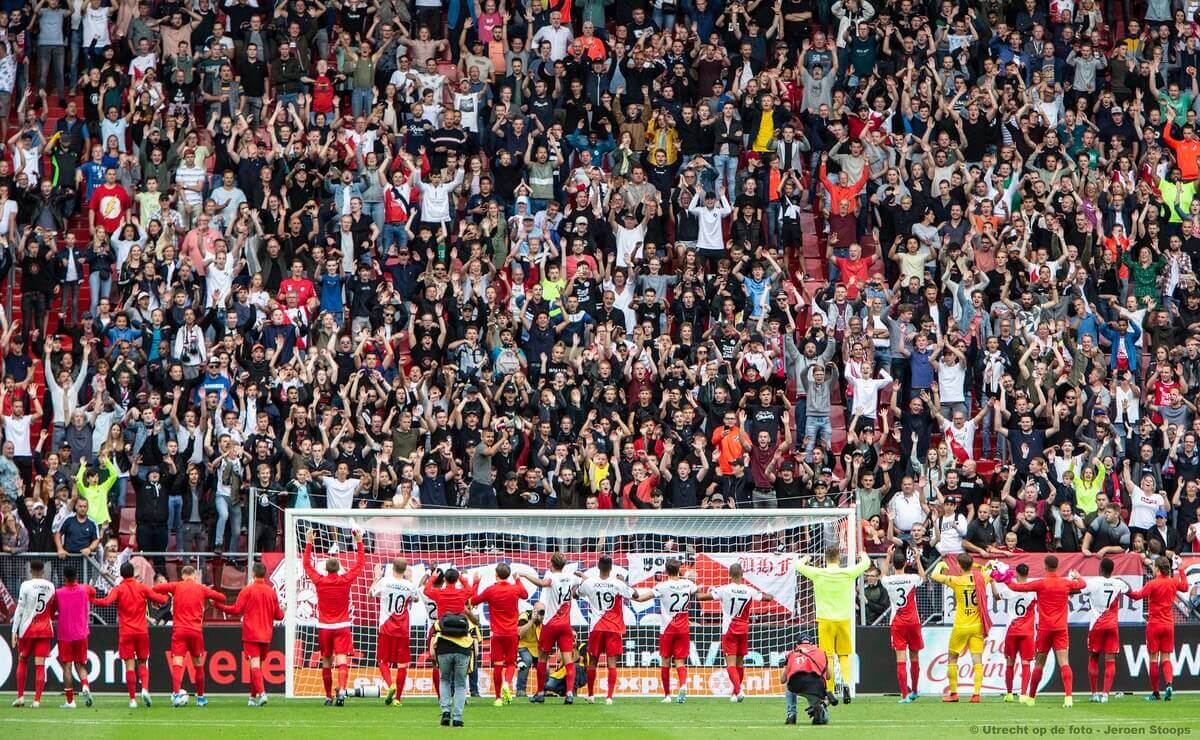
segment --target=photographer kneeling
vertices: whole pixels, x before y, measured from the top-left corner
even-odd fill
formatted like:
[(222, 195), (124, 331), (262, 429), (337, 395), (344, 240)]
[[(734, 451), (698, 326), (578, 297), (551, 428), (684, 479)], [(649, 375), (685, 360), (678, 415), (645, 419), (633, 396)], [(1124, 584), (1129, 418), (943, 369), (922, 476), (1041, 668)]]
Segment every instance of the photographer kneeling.
[(786, 724), (797, 724), (797, 696), (803, 696), (808, 702), (807, 714), (812, 718), (812, 725), (828, 724), (828, 703), (837, 704), (837, 698), (827, 692), (827, 680), (833, 678), (832, 666), (823, 650), (811, 642), (811, 637), (801, 636), (799, 644), (788, 654), (781, 680), (787, 687), (787, 707)]

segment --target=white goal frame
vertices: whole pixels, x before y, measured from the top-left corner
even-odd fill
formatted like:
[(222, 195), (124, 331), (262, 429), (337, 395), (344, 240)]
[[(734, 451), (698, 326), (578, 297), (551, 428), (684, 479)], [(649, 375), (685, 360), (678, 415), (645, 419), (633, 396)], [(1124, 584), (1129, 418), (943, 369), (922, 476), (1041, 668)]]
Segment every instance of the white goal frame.
[[(689, 509), (641, 510), (583, 510), (555, 509), (524, 512), (487, 509), (346, 509), (308, 508), (284, 509), (284, 558), (279, 567), (286, 568), (286, 590), (284, 607), (285, 659), (285, 696), (295, 698), (294, 690), (297, 624), (291, 617), (297, 609), (298, 579), (301, 572), (288, 557), (303, 550), (296, 532), (296, 520), (313, 518), (350, 520), (345, 526), (353, 526), (353, 520), (388, 519), (444, 520), (450, 524), (459, 521), (459, 532), (449, 531), (446, 536), (465, 535), (463, 520), (485, 518), (495, 519), (499, 530), (506, 519), (543, 520), (549, 525), (555, 519), (569, 520), (590, 519), (601, 521), (625, 522), (623, 528), (634, 527), (637, 519), (651, 522), (657, 519), (692, 519), (698, 522), (728, 520), (740, 521), (746, 527), (758, 520), (775, 528), (796, 527), (842, 518), (847, 521), (846, 554), (848, 564), (856, 562), (859, 556), (859, 528), (856, 506), (821, 509), (734, 509), (712, 510)], [(595, 536), (590, 533), (580, 533), (581, 538)], [(566, 537), (577, 536), (572, 534), (562, 534)]]

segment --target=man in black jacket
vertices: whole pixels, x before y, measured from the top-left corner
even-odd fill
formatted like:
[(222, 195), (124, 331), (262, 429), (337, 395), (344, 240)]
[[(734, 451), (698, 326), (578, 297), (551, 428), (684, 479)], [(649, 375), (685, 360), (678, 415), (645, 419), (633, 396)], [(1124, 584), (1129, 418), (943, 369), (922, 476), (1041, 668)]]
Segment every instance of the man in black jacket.
[[(163, 488), (159, 466), (149, 467), (144, 478), (138, 476), (138, 465), (141, 455), (134, 455), (130, 472), (136, 495), (136, 504), (135, 515), (137, 544), (140, 551), (161, 553), (166, 551), (168, 544), (168, 492)], [(165, 574), (165, 556), (159, 555), (151, 558), (156, 572)]]
[(29, 552), (53, 552), (56, 548), (54, 538), (53, 522), (54, 516), (45, 503), (40, 500), (36, 500), (28, 504), (25, 496), (18, 496), (16, 501), (18, 514), (28, 533), (29, 539)]
[(775, 97), (767, 92), (760, 96), (757, 106), (745, 112), (742, 122), (742, 129), (747, 138), (748, 148), (761, 154), (770, 151), (777, 132), (781, 131), (785, 125), (791, 122), (793, 115), (785, 106), (775, 104)]
[(712, 130), (714, 165), (717, 171), (717, 185), (724, 185), (726, 192), (734, 193), (737, 164), (742, 147), (742, 123), (735, 115), (735, 104), (731, 101), (726, 101), (722, 106), (721, 114), (711, 125)]

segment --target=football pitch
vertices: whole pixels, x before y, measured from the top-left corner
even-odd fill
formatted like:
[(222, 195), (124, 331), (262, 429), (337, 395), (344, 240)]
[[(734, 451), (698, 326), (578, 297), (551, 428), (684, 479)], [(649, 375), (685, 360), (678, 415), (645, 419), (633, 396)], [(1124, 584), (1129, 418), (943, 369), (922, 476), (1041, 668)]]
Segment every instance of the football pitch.
[(618, 699), (613, 706), (578, 704), (568, 707), (549, 697), (545, 705), (530, 705), (524, 699), (496, 709), (487, 698), (470, 699), (464, 716), (465, 728), (441, 728), (436, 702), (425, 698), (406, 700), (400, 707), (385, 707), (379, 699), (349, 699), (345, 708), (325, 707), (318, 701), (273, 699), (263, 708), (247, 708), (244, 698), (212, 697), (207, 707), (171, 708), (168, 696), (157, 697), (153, 708), (128, 709), (124, 696), (98, 696), (92, 709), (60, 710), (61, 696), (46, 694), (42, 709), (9, 709), (6, 702), (0, 710), (0, 738), (64, 737), (113, 738), (155, 737), (248, 740), (289, 736), (302, 738), (429, 737), (545, 738), (549, 740), (725, 737), (779, 737), (818, 733), (832, 737), (877, 738), (1090, 737), (1139, 736), (1200, 737), (1200, 695), (1177, 695), (1171, 703), (1146, 703), (1141, 695), (1120, 697), (1104, 705), (1088, 703), (1088, 694), (1077, 695), (1074, 709), (1063, 709), (1060, 695), (1040, 697), (1035, 707), (1004, 703), (999, 697), (989, 697), (981, 704), (942, 704), (937, 697), (925, 697), (911, 705), (898, 705), (893, 697), (863, 697), (831, 710), (829, 726), (812, 727), (801, 709), (799, 726), (784, 726), (784, 699), (748, 699), (740, 705), (713, 699), (691, 699), (682, 705), (664, 705), (649, 699)]

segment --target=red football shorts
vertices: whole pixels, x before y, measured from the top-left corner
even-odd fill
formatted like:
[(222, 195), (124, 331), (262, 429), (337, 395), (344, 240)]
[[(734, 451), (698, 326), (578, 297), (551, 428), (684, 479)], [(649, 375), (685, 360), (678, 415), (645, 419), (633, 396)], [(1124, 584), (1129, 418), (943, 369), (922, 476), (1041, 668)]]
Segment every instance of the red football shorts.
[(574, 650), (574, 634), (569, 621), (564, 619), (546, 623), (541, 629), (539, 641), (539, 651), (546, 654), (552, 653), (555, 649), (565, 652)]
[(519, 637), (515, 635), (501, 635), (493, 634), (490, 639), (491, 665), (508, 664), (515, 664), (517, 660)]
[(243, 653), (248, 659), (257, 658), (261, 661), (266, 659), (269, 649), (269, 642), (247, 641), (243, 641)]
[(18, 654), (20, 658), (46, 658), (50, 656), (52, 642), (52, 638), (48, 637), (23, 637), (18, 639)]
[(1029, 633), (1006, 633), (1004, 644), (1004, 657), (1016, 659), (1027, 662), (1033, 659), (1035, 653), (1034, 636)]
[(604, 655), (610, 657), (620, 657), (623, 653), (623, 640), (620, 634), (611, 630), (593, 630), (590, 634), (588, 640), (588, 654), (594, 658)]
[(689, 657), (690, 647), (690, 632), (686, 629), (670, 629), (660, 635), (659, 644), (660, 658), (674, 658), (678, 660), (685, 660)]
[(148, 632), (137, 634), (128, 634), (122, 633), (119, 638), (118, 645), (118, 652), (120, 659), (125, 660), (135, 659), (142, 660), (148, 660), (150, 655), (149, 636)]
[(1120, 650), (1120, 643), (1118, 629), (1115, 627), (1107, 627), (1109, 628), (1091, 629), (1088, 634), (1088, 653), (1118, 653)]
[(1067, 649), (1069, 645), (1069, 632), (1065, 629), (1043, 630), (1038, 629), (1036, 635), (1036, 640), (1035, 651), (1038, 653), (1048, 653), (1053, 650), (1062, 649)]
[(378, 638), (377, 657), (377, 664), (394, 664), (407, 666), (411, 661), (411, 655), (410, 640), (408, 634), (399, 634), (391, 635), (381, 633)]
[(85, 664), (89, 661), (88, 654), (88, 640), (84, 639), (72, 641), (60, 641), (58, 644), (58, 661), (61, 663), (78, 663)]
[(721, 647), (723, 655), (744, 657), (748, 652), (748, 633), (739, 634), (727, 632), (721, 636)]
[(193, 657), (203, 657), (206, 653), (202, 634), (198, 632), (181, 632), (173, 629), (171, 643), (171, 653), (175, 656), (191, 655)]
[(891, 624), (891, 645), (893, 650), (920, 650), (924, 648), (923, 636), (920, 624), (916, 623)]
[(352, 633), (349, 627), (327, 629), (318, 629), (319, 643), (319, 650), (322, 657), (337, 655), (351, 655), (353, 648)]
[(1147, 650), (1151, 653), (1156, 653), (1173, 652), (1175, 647), (1174, 625), (1147, 624), (1146, 631)]

